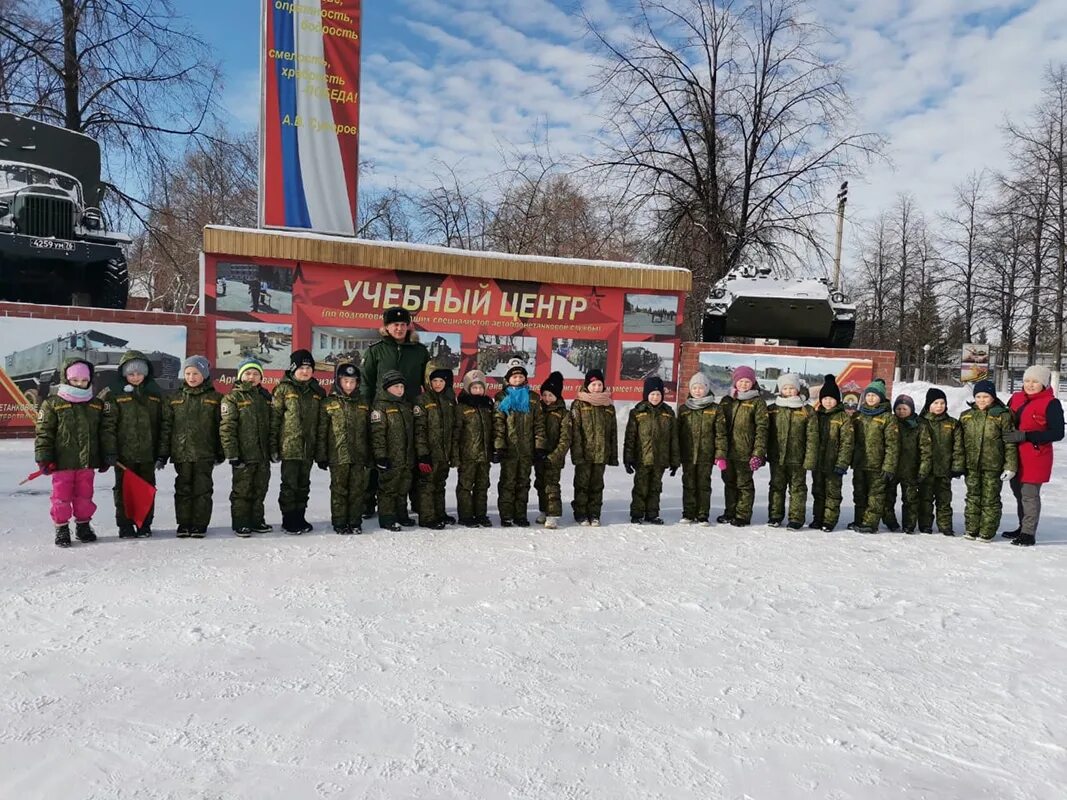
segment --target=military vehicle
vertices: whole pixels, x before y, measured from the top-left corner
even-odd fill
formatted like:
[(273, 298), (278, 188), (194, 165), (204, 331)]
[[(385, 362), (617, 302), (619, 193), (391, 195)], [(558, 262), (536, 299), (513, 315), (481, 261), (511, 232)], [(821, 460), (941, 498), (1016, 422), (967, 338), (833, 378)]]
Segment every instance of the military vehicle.
[(780, 279), (772, 276), (771, 267), (756, 267), (748, 265), (733, 269), (712, 288), (706, 303), (702, 337), (704, 342), (719, 342), (725, 337), (762, 337), (795, 340), (801, 346), (844, 348), (850, 347), (855, 332), (856, 306), (844, 293), (834, 289), (827, 278)]
[[(6, 355), (4, 359), (4, 371), (24, 395), (29, 403), (36, 405), (48, 395), (52, 385), (59, 382), (61, 365), (69, 358), (80, 357), (94, 366), (93, 389), (97, 392), (114, 381), (122, 357), (128, 348), (128, 341), (94, 330), (82, 330), (72, 332)], [(169, 354), (156, 351), (145, 354), (153, 368), (154, 379), (163, 391), (172, 391), (180, 385), (181, 359)]]
[(99, 206), (103, 192), (100, 180), (100, 147), (95, 140), (76, 132), (7, 113), (0, 113), (0, 299), (64, 305), (87, 305), (105, 308), (125, 308), (128, 296), (128, 271), (123, 246), (132, 242), (128, 235), (106, 231)]
[(621, 380), (641, 380), (657, 373), (661, 365), (661, 357), (643, 346), (624, 348), (622, 352), (620, 376)]

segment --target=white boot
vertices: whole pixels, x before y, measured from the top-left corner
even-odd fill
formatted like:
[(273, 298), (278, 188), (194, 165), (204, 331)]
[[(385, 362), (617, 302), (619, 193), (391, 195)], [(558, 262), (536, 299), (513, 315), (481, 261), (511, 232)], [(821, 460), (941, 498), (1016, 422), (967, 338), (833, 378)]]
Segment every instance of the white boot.
[(546, 516), (544, 520), (544, 527), (547, 529), (557, 529), (559, 517)]
[(600, 522), (599, 518), (592, 518), (589, 522), (590, 526), (595, 527), (599, 527), (601, 523)]

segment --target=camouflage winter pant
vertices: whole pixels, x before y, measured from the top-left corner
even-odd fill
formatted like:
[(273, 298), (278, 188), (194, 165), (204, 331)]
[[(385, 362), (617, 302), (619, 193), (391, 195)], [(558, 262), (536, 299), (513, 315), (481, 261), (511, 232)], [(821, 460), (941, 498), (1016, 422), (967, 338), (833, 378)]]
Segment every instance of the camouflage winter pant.
[(747, 460), (729, 460), (727, 468), (722, 474), (724, 487), (725, 516), (731, 519), (737, 519), (747, 522), (751, 520), (755, 496), (755, 488), (754, 475)]
[(853, 478), (855, 505), (855, 516), (856, 524), (871, 528), (877, 532), (885, 510), (886, 496), (886, 485), (881, 470), (871, 470), (859, 469), (854, 471)]
[(213, 477), (214, 460), (203, 460), (194, 462), (175, 463), (176, 476), (175, 481), (175, 505), (176, 521), (179, 526), (190, 526), (205, 527), (209, 525), (212, 511)]
[(948, 477), (930, 477), (920, 483), (919, 494), (918, 522), (920, 529), (932, 530), (934, 524), (936, 503), (936, 520), (938, 530), (943, 533), (953, 531), (952, 486), (952, 479)]
[(561, 476), (562, 468), (546, 461), (542, 461), (534, 465), (535, 476), (534, 487), (538, 496), (538, 510), (547, 516), (558, 517), (562, 515), (561, 483)]
[(482, 463), (461, 463), (458, 469), (458, 477), (456, 493), (458, 519), (465, 523), (478, 518), (487, 517), (487, 495), (490, 484), (490, 463)]
[(498, 510), (502, 521), (526, 518), (530, 484), (530, 475), (532, 468), (532, 461), (521, 458), (510, 458), (502, 461), (500, 475), (498, 482)]
[(424, 525), (444, 520), (446, 512), (445, 503), (446, 485), (449, 473), (449, 468), (447, 463), (433, 465), (432, 471), (428, 474), (424, 474), (420, 471), (416, 472), (415, 487), (416, 498), (415, 509), (419, 516), (419, 522)]
[(410, 489), (412, 474), (411, 466), (404, 464), (395, 466), (388, 470), (379, 472), (379, 486), (378, 505), (379, 521), (382, 527), (387, 527), (407, 516), (407, 496)]
[(281, 485), (279, 499), (279, 507), (283, 514), (296, 512), (301, 513), (305, 512), (307, 507), (310, 493), (310, 476), (313, 462), (301, 460), (283, 460), (281, 466)]
[(605, 464), (587, 463), (575, 465), (573, 484), (573, 499), (571, 505), (573, 514), (576, 520), (600, 518), (603, 504)]
[(234, 468), (230, 495), (231, 513), (231, 523), (233, 528), (252, 527), (265, 523), (265, 499), (269, 485), (271, 472), (271, 462), (248, 462), (241, 468)]
[(331, 522), (334, 527), (357, 526), (361, 524), (368, 479), (368, 470), (364, 465), (331, 465), (330, 476)]
[(799, 465), (772, 465), (770, 470), (769, 507), (769, 521), (781, 521), (785, 516), (785, 500), (787, 489), (789, 496), (789, 513), (788, 522), (801, 523), (805, 522), (807, 496), (806, 471)]
[(709, 463), (697, 463), (682, 465), (682, 495), (683, 517), (690, 520), (708, 520), (710, 513), (712, 488), (711, 483), (713, 464)]
[(965, 530), (969, 533), (975, 533), (984, 538), (992, 538), (996, 535), (1001, 519), (1002, 510), (1000, 470), (976, 470), (968, 470), (966, 475)]
[[(116, 478), (113, 493), (116, 510), (116, 524), (120, 527), (131, 526), (135, 523), (126, 516), (124, 507), (122, 490), (125, 471), (122, 467), (115, 466), (114, 470)], [(153, 486), (157, 483), (154, 462), (144, 463), (131, 463), (123, 462), (127, 468)], [(154, 502), (145, 519), (142, 527), (149, 528), (154, 517)]]
[(832, 472), (815, 471), (812, 478), (813, 512), (813, 522), (823, 526), (835, 527), (839, 519), (842, 500), (843, 496), (842, 487), (843, 478)]
[[(915, 530), (918, 520), (920, 489), (917, 479), (906, 482), (895, 480), (886, 487), (886, 499), (883, 516), (883, 521), (889, 529), (900, 528), (907, 532)], [(902, 513), (899, 524), (897, 520), (896, 505), (898, 487), (901, 495)]]
[(660, 501), (664, 468), (655, 466), (637, 466), (635, 474), (631, 498), (630, 513), (631, 518), (653, 518), (659, 516), (660, 508)]

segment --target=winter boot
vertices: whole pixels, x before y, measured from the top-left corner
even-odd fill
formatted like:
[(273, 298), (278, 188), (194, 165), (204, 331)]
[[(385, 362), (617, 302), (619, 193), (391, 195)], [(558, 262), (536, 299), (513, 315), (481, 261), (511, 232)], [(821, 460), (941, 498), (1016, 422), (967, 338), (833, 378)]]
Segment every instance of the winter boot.
[(299, 535), (303, 533), (299, 515), (292, 512), (283, 512), (282, 528), (285, 533), (291, 535)]
[(587, 517), (575, 515), (574, 519), (576, 524), (580, 526), (587, 523), (588, 519)]
[(858, 533), (865, 534), (873, 534), (877, 533), (877, 529), (873, 527), (865, 525), (860, 524), (855, 526), (854, 531)]
[(536, 523), (541, 525), (545, 524), (548, 518), (546, 514), (542, 512), (543, 513), (539, 513), (535, 520)]
[(1032, 535), (1023, 534), (1020, 532), (1011, 542), (1013, 546), (1030, 547), (1036, 545), (1036, 537)]
[(954, 537), (955, 535), (954, 531), (950, 529), (942, 531), (942, 535), (949, 537)]
[(1000, 537), (1007, 539), (1014, 539), (1018, 537), (1021, 533), (1021, 528), (1016, 529), (1002, 532)]
[(457, 520), (455, 516), (449, 514), (445, 514), (443, 518), (444, 522), (448, 525), (453, 525), (457, 523)]
[(553, 529), (553, 530), (558, 528), (558, 517), (551, 516), (545, 516), (544, 521), (544, 527), (547, 529)]
[(191, 526), (189, 537), (200, 539), (205, 538), (208, 529), (207, 526)]
[(823, 522), (820, 520), (813, 520), (808, 526), (809, 529), (818, 530), (823, 527)]
[(340, 524), (336, 524), (332, 526), (335, 534), (342, 535), (350, 535), (353, 531), (346, 525)]
[(409, 516), (403, 517), (398, 520), (399, 524), (404, 527), (415, 527), (417, 524), (415, 520)]
[(822, 524), (819, 529), (824, 532), (832, 532), (834, 529), (834, 527), (826, 524)]
[(397, 520), (387, 525), (382, 525), (383, 528), (391, 532), (403, 532), (403, 527)]
[(746, 527), (750, 524), (750, 520), (738, 518), (733, 518), (735, 519), (730, 520), (730, 524), (735, 527), (740, 527), (738, 528)]
[(513, 526), (513, 522), (509, 519), (501, 518), (500, 526), (503, 528), (509, 528)]
[(273, 526), (265, 523), (266, 522), (260, 522), (250, 526), (251, 530), (255, 533), (264, 533), (273, 531)]
[(724, 513), (720, 515), (715, 519), (718, 524), (729, 524), (733, 522), (732, 517)]
[(191, 527), (183, 524), (184, 525), (178, 525), (176, 529), (176, 538), (188, 538), (191, 534)]
[(930, 528), (922, 528), (921, 527), (920, 532), (924, 534), (932, 534), (934, 529)]
[(708, 517), (705, 516), (697, 517), (696, 524), (704, 526), (709, 526), (710, 524)]
[(787, 526), (789, 530), (799, 530), (803, 527), (803, 523), (799, 522), (789, 522)]
[(55, 546), (62, 548), (69, 548), (71, 545), (71, 536), (69, 524), (65, 523), (64, 524), (55, 526)]
[(977, 540), (978, 536), (976, 532), (964, 532), (964, 538), (968, 540), (973, 541)]
[(655, 525), (664, 525), (664, 520), (657, 515), (646, 515), (644, 522)]
[(472, 517), (472, 518), (459, 518), (459, 524), (465, 526), (469, 528), (475, 528), (480, 527), (480, 523), (477, 519)]
[(590, 519), (588, 523), (590, 527), (600, 527), (601, 523), (599, 518), (594, 517)]
[(118, 534), (120, 538), (137, 538), (137, 534), (132, 524), (126, 523), (127, 524), (120, 525)]
[(491, 520), (488, 516), (482, 516), (477, 518), (477, 523), (479, 527), (485, 528), (489, 528), (493, 527)]
[(356, 535), (360, 535), (364, 532), (360, 524), (349, 525), (348, 532), (351, 534)]
[(514, 525), (521, 527), (529, 527), (530, 523), (529, 519), (524, 516), (522, 517), (518, 517), (513, 520)]
[(684, 517), (679, 520), (680, 524), (684, 524), (688, 525), (694, 523), (694, 520), (686, 517)]
[(97, 541), (97, 536), (91, 526), (89, 521), (76, 522), (75, 535), (78, 541), (86, 543)]
[(307, 533), (313, 531), (313, 526), (306, 520), (306, 510), (300, 512), (296, 515), (299, 525), (301, 533)]
[(630, 521), (633, 524), (640, 524), (644, 521), (643, 517), (637, 516), (631, 516)]
[(145, 525), (137, 529), (137, 536), (144, 538), (149, 538), (154, 534), (150, 526), (151, 525)]
[(777, 528), (781, 527), (782, 523), (782, 519), (773, 519), (768, 521), (767, 525), (773, 528)]
[(241, 526), (234, 529), (234, 534), (239, 537), (244, 538), (248, 538), (252, 536), (252, 531), (249, 527), (245, 526)]

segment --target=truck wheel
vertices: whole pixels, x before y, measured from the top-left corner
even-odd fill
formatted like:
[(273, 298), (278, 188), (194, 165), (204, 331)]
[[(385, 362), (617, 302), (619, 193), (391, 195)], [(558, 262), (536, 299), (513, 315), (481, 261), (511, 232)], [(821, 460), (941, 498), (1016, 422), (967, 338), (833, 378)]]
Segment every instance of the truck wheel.
[(95, 272), (93, 284), (90, 288), (92, 305), (100, 308), (125, 309), (127, 305), (129, 288), (129, 281), (126, 258), (120, 255), (100, 264)]

